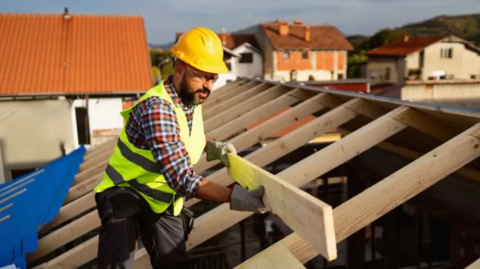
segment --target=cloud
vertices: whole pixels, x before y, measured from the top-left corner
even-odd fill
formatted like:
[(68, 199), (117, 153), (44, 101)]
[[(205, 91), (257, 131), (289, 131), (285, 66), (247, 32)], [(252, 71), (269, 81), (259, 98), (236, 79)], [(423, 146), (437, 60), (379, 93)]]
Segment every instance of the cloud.
[(59, 13), (63, 11), (63, 7), (68, 6), (72, 13), (117, 14), (139, 14), (144, 16), (148, 38), (148, 42), (160, 44), (174, 41), (176, 32), (185, 31), (196, 26), (204, 26), (216, 31), (225, 26), (230, 32), (254, 25), (260, 22), (271, 21), (279, 18), (287, 20), (300, 19), (306, 23), (313, 24), (329, 24), (337, 26), (341, 31), (347, 34), (371, 34), (385, 27), (395, 27), (411, 22), (421, 21), (442, 14), (448, 15), (467, 14), (474, 10), (480, 10), (480, 1), (476, 0), (329, 0), (316, 1), (312, 0), (229, 0), (225, 1), (211, 0), (203, 0), (199, 1), (187, 0), (164, 1), (158, 0), (105, 0), (101, 1), (87, 0), (45, 0), (41, 1), (31, 0), (2, 0), (2, 10), (9, 12), (52, 12)]

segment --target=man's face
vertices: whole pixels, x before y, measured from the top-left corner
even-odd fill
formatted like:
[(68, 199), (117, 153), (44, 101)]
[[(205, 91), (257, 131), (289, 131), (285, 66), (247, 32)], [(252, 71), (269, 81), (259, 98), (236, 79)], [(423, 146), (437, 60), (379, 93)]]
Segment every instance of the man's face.
[(184, 64), (183, 66), (184, 72), (180, 83), (179, 96), (184, 104), (188, 106), (197, 105), (203, 104), (207, 99), (210, 94), (213, 87), (213, 83), (219, 78), (217, 74), (206, 73), (199, 70), (196, 70), (191, 67)]

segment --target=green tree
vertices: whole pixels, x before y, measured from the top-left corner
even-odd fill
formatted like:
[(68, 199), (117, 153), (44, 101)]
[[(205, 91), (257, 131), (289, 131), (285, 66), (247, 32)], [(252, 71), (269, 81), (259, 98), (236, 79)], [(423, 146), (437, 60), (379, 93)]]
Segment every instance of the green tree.
[(406, 34), (407, 36), (407, 32), (402, 30), (386, 28), (379, 31), (370, 38), (368, 42), (368, 48), (366, 49), (372, 49), (387, 45), (395, 41), (403, 39)]
[[(151, 48), (150, 51), (150, 56), (152, 67), (156, 67), (157, 73), (158, 74), (154, 77), (156, 78), (158, 77), (159, 65), (162, 64), (161, 69), (161, 79), (164, 79), (169, 76), (173, 74), (173, 64), (171, 60), (172, 60), (173, 55), (171, 51), (165, 51), (161, 49), (155, 49)], [(165, 60), (168, 59), (171, 61), (165, 63), (164, 60)]]
[(152, 66), (152, 73), (154, 81), (154, 83), (156, 86), (159, 82), (159, 74), (160, 74), (159, 70), (157, 66)]

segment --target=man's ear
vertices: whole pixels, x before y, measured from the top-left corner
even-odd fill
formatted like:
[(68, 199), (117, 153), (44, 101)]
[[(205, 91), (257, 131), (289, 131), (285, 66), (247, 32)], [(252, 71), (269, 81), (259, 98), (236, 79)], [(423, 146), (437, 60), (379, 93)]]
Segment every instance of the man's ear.
[(174, 68), (174, 72), (178, 74), (179, 75), (183, 75), (184, 71), (185, 71), (185, 67), (180, 63), (182, 62), (177, 61), (176, 63), (175, 61)]

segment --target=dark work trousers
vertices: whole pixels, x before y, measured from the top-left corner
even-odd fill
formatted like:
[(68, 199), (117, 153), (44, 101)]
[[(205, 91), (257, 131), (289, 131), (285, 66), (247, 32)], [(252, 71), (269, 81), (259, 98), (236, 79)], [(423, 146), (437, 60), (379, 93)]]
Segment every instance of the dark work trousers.
[(172, 208), (161, 214), (157, 214), (152, 211), (144, 198), (133, 190), (128, 188), (114, 187), (101, 193), (97, 193), (95, 197), (98, 213), (101, 220), (101, 227), (99, 236), (98, 269), (126, 269), (133, 268), (134, 257), (136, 242), (139, 236), (150, 257), (151, 266), (155, 269), (188, 269), (188, 259), (185, 242), (183, 221), (181, 216), (172, 216)]

